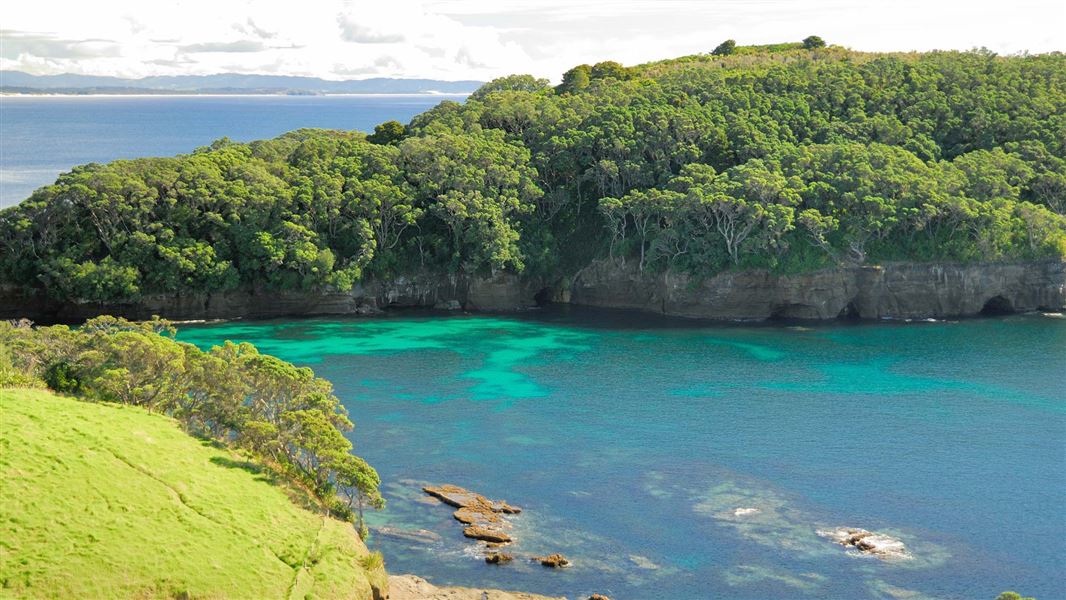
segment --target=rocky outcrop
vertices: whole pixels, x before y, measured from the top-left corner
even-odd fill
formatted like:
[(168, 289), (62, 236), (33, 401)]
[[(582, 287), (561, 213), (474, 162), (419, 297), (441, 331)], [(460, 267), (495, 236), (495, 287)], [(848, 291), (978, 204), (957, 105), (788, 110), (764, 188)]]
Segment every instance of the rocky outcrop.
[(735, 320), (792, 319), (834, 319), (839, 317), (912, 319), (953, 317), (1038, 310), (1059, 311), (1066, 307), (1066, 263), (1056, 261), (974, 264), (937, 264), (891, 263), (875, 266), (840, 267), (793, 275), (776, 275), (765, 271), (727, 272), (703, 279), (681, 273), (641, 273), (633, 261), (605, 260), (592, 263), (572, 277), (556, 277), (553, 285), (507, 273), (478, 277), (426, 272), (384, 280), (366, 279), (350, 291), (282, 292), (259, 289), (245, 289), (213, 294), (166, 294), (145, 296), (133, 303), (64, 303), (47, 299), (43, 293), (0, 287), (0, 319), (29, 318), (39, 322), (78, 321), (104, 313), (138, 319), (157, 314), (173, 320), (252, 318), (341, 314), (374, 314), (386, 309), (407, 307), (499, 311), (518, 310), (548, 301), (596, 307), (643, 310), (672, 316)]
[(538, 562), (543, 566), (553, 568), (558, 568), (570, 566), (570, 561), (562, 555), (557, 553), (553, 553), (545, 556), (537, 556), (531, 557), (531, 561)]
[(676, 273), (641, 273), (634, 264), (602, 260), (583, 269), (570, 283), (570, 303), (589, 306), (644, 310), (667, 315), (715, 319), (758, 320), (777, 318), (798, 319), (831, 319), (842, 317), (873, 319), (939, 318), (977, 315), (983, 312), (1020, 312), (1036, 310), (1060, 310), (1066, 303), (1066, 263), (1056, 261), (1000, 264), (926, 264), (896, 263), (877, 266), (842, 267), (795, 275), (775, 275), (766, 271), (728, 272), (704, 279)]
[(840, 528), (829, 530), (820, 530), (816, 532), (821, 536), (848, 548), (853, 548), (862, 553), (878, 557), (884, 560), (899, 559), (908, 559), (912, 557), (901, 540), (887, 535), (871, 532), (864, 529), (848, 528)]
[(509, 592), (493, 589), (434, 586), (424, 579), (413, 575), (394, 575), (389, 577), (389, 600), (566, 600), (562, 598), (554, 598), (533, 594), (517, 592)]
[(457, 509), (453, 514), (454, 518), (465, 526), (463, 532), (465, 537), (498, 545), (511, 543), (513, 539), (504, 529), (509, 525), (501, 518), (500, 514), (517, 514), (522, 510), (501, 500), (492, 500), (461, 487), (450, 484), (437, 486), (424, 486), (422, 491)]

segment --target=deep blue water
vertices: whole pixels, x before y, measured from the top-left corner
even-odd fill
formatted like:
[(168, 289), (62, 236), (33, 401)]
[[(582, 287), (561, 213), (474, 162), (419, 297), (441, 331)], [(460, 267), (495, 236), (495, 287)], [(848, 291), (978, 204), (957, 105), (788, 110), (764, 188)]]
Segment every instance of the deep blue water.
[[(1066, 319), (1035, 315), (941, 323), (786, 326), (723, 326), (610, 312), (544, 311), (512, 316), (394, 316), (377, 319), (322, 319), (227, 323), (184, 327), (178, 337), (206, 347), (226, 339), (248, 341), (330, 379), (356, 424), (352, 442), (381, 473), (389, 507), (373, 516), (373, 525), (434, 532), (440, 539), (423, 544), (375, 534), (371, 543), (383, 551), (391, 573), (415, 572), (437, 583), (474, 584), (583, 598), (596, 591), (617, 599), (708, 598), (989, 599), (1010, 588), (1043, 600), (1066, 599)], [(423, 482), (460, 484), (527, 509), (513, 520), (517, 556), (560, 551), (573, 559), (574, 567), (557, 572), (520, 560), (503, 567), (485, 565), (444, 506), (427, 504), (419, 488)], [(816, 535), (818, 528), (865, 527), (903, 539), (914, 558), (894, 562), (854, 555)], [(736, 508), (758, 508), (755, 515), (735, 517)]]
[(301, 127), (372, 130), (375, 125), (392, 118), (405, 123), (444, 99), (461, 100), (466, 96), (440, 95), (370, 95), (366, 96), (205, 96), (81, 97), (0, 96), (0, 207), (14, 205), (29, 196), (35, 188), (52, 183), (58, 175), (80, 164), (146, 156), (169, 156), (194, 150), (224, 136), (240, 141), (270, 138)]

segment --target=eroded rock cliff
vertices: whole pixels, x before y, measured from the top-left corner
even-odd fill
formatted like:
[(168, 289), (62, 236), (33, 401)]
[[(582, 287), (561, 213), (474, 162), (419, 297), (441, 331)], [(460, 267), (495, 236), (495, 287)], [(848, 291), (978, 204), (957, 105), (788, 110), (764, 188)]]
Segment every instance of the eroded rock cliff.
[(1056, 262), (997, 264), (888, 264), (880, 266), (842, 267), (795, 275), (776, 275), (766, 272), (723, 273), (703, 280), (676, 273), (640, 273), (633, 263), (603, 262), (587, 266), (571, 282), (567, 293), (557, 294), (573, 304), (652, 311), (668, 315), (720, 319), (767, 319), (772, 318), (827, 319), (850, 317), (869, 319), (888, 318), (935, 318), (976, 315), (985, 312), (1021, 312), (1035, 310), (1057, 310), (1066, 305), (1066, 263)]
[(505, 273), (492, 277), (470, 277), (424, 273), (386, 280), (368, 279), (347, 292), (304, 292), (245, 289), (213, 294), (204, 293), (147, 295), (131, 303), (78, 303), (50, 301), (41, 293), (0, 287), (0, 318), (30, 318), (41, 322), (77, 321), (104, 313), (143, 319), (155, 314), (177, 320), (357, 314), (373, 314), (388, 308), (460, 308), (476, 311), (505, 311), (525, 309), (546, 301), (598, 307), (642, 310), (673, 316), (719, 319), (831, 319), (845, 317), (869, 319), (892, 318), (938, 318), (1042, 310), (1061, 310), (1066, 304), (1066, 263), (1056, 261), (983, 264), (929, 264), (895, 263), (876, 266), (841, 267), (794, 275), (777, 275), (764, 271), (730, 272), (702, 279), (685, 274), (640, 272), (633, 262), (598, 261), (570, 277), (546, 282)]

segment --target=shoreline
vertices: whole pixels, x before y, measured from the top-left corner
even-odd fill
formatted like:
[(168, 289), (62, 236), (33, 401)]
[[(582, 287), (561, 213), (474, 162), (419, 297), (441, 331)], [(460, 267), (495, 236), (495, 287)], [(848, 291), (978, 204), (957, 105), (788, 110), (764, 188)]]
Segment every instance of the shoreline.
[(152, 93), (87, 93), (83, 94), (69, 93), (34, 93), (0, 92), (0, 97), (6, 98), (152, 98), (199, 97), (267, 97), (300, 98), (348, 97), (467, 97), (474, 92), (393, 92), (333, 93), (296, 94), (276, 93), (202, 93), (194, 92), (182, 93), (178, 92)]
[(138, 320), (158, 315), (171, 320), (254, 319), (347, 315), (368, 316), (401, 309), (431, 309), (445, 312), (508, 313), (549, 305), (632, 310), (650, 315), (732, 322), (918, 321), (1033, 312), (1059, 313), (1066, 307), (1066, 262), (1052, 260), (1005, 263), (886, 263), (879, 265), (841, 266), (797, 274), (776, 274), (764, 271), (723, 272), (705, 279), (677, 272), (641, 273), (631, 264), (608, 260), (592, 262), (572, 277), (561, 276), (524, 278), (517, 274), (476, 275), (423, 271), (359, 281), (351, 290), (276, 290), (252, 286), (227, 291), (147, 294), (131, 301), (85, 302), (51, 299), (43, 289), (0, 284), (0, 319), (26, 318), (40, 322), (75, 322), (106, 314)]

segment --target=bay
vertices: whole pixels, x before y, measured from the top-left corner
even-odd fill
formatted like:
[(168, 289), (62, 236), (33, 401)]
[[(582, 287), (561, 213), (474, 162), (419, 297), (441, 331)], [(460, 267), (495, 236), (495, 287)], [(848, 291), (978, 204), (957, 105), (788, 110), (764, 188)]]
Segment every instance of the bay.
[[(372, 516), (372, 526), (433, 532), (436, 541), (421, 542), (374, 534), (370, 544), (384, 552), (390, 573), (414, 572), (440, 584), (480, 585), (581, 598), (595, 592), (618, 598), (904, 598), (981, 599), (1011, 588), (1039, 598), (1061, 598), (1066, 587), (1066, 507), (1066, 319), (1037, 315), (933, 323), (794, 326), (729, 326), (610, 311), (548, 309), (515, 315), (396, 315), (371, 319), (319, 319), (234, 322), (183, 326), (178, 338), (206, 348), (223, 340), (246, 341), (330, 379), (355, 423), (354, 449), (380, 471), (388, 507)], [(486, 565), (445, 506), (426, 504), (421, 483), (455, 483), (525, 508), (513, 521), (518, 557), (560, 551), (574, 561), (572, 568), (551, 571), (523, 559), (502, 567)], [(860, 527), (900, 537), (913, 558), (889, 562), (848, 552), (816, 533), (831, 527)]]

